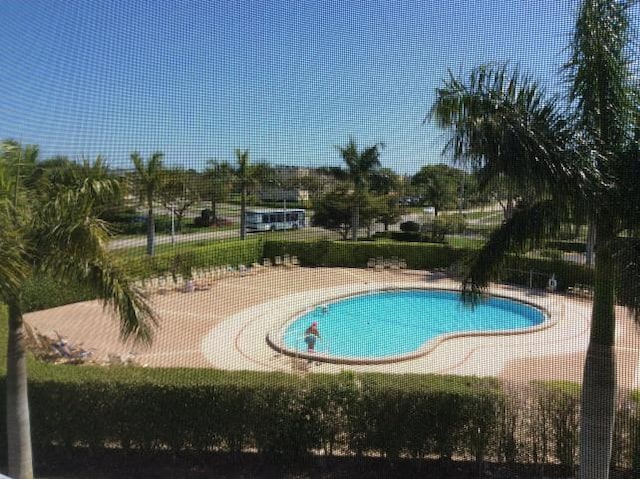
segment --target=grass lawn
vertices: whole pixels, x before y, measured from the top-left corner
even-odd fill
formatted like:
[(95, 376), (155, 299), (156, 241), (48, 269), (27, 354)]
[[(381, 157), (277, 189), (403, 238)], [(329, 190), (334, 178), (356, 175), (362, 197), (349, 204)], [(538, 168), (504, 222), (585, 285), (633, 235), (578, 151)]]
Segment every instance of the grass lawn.
[[(310, 241), (322, 239), (335, 240), (340, 238), (340, 234), (329, 230), (305, 229), (291, 230), (260, 233), (247, 233), (247, 239), (250, 240), (260, 238), (264, 240)], [(172, 252), (183, 253), (194, 248), (199, 248), (216, 243), (240, 242), (239, 238), (215, 239), (200, 239), (180, 242), (175, 245), (167, 244), (156, 244), (156, 254), (160, 254)], [(114, 252), (117, 256), (123, 258), (136, 258), (146, 255), (146, 246), (136, 246), (136, 247), (116, 249)], [(225, 230), (230, 230), (237, 229), (237, 226), (233, 226)], [(202, 233), (202, 228), (197, 230)]]

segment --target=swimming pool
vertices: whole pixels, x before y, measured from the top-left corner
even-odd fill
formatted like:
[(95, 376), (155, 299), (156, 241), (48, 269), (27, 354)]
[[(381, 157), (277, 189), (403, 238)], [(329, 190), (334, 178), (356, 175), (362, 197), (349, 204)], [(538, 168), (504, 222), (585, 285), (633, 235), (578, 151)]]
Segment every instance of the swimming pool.
[(321, 337), (315, 346), (315, 354), (332, 362), (386, 362), (414, 357), (425, 353), (425, 348), (437, 340), (458, 335), (475, 334), (498, 334), (524, 332), (543, 325), (546, 317), (543, 311), (528, 304), (500, 297), (490, 297), (473, 308), (462, 303), (458, 292), (443, 290), (387, 290), (358, 295), (317, 306), (295, 318), (278, 333), (280, 347), (275, 348), (289, 354), (306, 353), (305, 331), (313, 322), (317, 322)]

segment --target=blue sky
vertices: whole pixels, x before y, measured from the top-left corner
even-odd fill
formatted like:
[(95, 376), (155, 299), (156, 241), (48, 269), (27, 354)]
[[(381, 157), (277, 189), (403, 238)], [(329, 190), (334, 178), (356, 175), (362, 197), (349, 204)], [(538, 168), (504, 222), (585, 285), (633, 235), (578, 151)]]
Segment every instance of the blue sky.
[(233, 160), (234, 148), (249, 149), (252, 161), (318, 166), (340, 164), (336, 148), (353, 136), (361, 147), (384, 141), (382, 164), (402, 172), (414, 172), (424, 164), (441, 162), (442, 132), (422, 122), (448, 69), (465, 72), (482, 62), (510, 60), (535, 75), (551, 89), (560, 87), (559, 65), (565, 60), (575, 2), (563, 0), (452, 0), (416, 2), (286, 1), (251, 1), (69, 0), (61, 1), (3, 0), (0, 4), (0, 86), (0, 136), (40, 145), (43, 158), (62, 153), (71, 157), (105, 155), (112, 166), (128, 166), (131, 151), (164, 151), (168, 162), (201, 169), (207, 159)]

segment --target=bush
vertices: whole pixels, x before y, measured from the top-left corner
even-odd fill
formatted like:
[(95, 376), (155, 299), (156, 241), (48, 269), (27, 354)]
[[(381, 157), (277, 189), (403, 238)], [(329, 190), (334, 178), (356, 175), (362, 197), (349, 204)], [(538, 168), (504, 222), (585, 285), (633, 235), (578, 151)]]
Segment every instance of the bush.
[(568, 241), (548, 241), (546, 247), (558, 250), (565, 252), (584, 253), (586, 252), (586, 245), (584, 242)]
[(593, 285), (595, 280), (594, 275), (594, 270), (583, 265), (565, 262), (561, 260), (510, 256), (506, 260), (506, 269), (501, 275), (500, 280), (520, 285), (529, 285), (529, 271), (542, 274), (533, 274), (533, 287), (542, 289), (546, 287), (549, 279), (554, 273), (558, 283), (557, 287), (559, 291), (564, 291), (569, 287), (578, 284)]
[(273, 241), (267, 240), (265, 243), (263, 256), (271, 258), (287, 254), (298, 256), (303, 266), (354, 267), (365, 267), (369, 258), (380, 257), (390, 258), (394, 256), (405, 259), (409, 268), (416, 269), (424, 269), (447, 268), (453, 263), (463, 258), (470, 250), (453, 248), (443, 244), (406, 243), (353, 242), (324, 240), (315, 242), (301, 241)]
[(212, 223), (213, 218), (211, 210), (207, 209), (202, 209), (199, 217), (195, 217), (193, 221), (193, 225), (197, 227), (209, 227)]
[(563, 251), (559, 250), (560, 249), (545, 248), (540, 251), (540, 255), (543, 257), (548, 258), (554, 260), (561, 260), (563, 257)]
[[(496, 379), (412, 374), (398, 375), (381, 373), (297, 376), (280, 373), (210, 371), (205, 376), (198, 370), (120, 368), (107, 370), (95, 367), (64, 368), (49, 365), (35, 370), (30, 379), (31, 424), (36, 456), (54, 445), (71, 453), (75, 447), (87, 447), (93, 452), (118, 447), (152, 457), (153, 451), (168, 450), (178, 454), (185, 451), (207, 455), (212, 450), (231, 452), (255, 450), (271, 457), (293, 459), (304, 457), (320, 449), (353, 455), (374, 454), (393, 459), (402, 456), (417, 458), (436, 456), (446, 460), (456, 457), (472, 457), (479, 461), (485, 460), (514, 462), (563, 464), (570, 470), (575, 466), (578, 450), (579, 386), (559, 383), (520, 384), (508, 389)], [(639, 428), (638, 416), (623, 406), (617, 412), (623, 420), (616, 422), (617, 467), (631, 467), (635, 443), (623, 440)], [(5, 410), (4, 380), (0, 380), (0, 412)], [(6, 450), (6, 438), (0, 434), (0, 447)], [(637, 401), (625, 402), (637, 408)]]
[(444, 231), (444, 234), (461, 234), (465, 232), (467, 225), (467, 221), (462, 217), (458, 215), (452, 215), (454, 216), (441, 217), (434, 219), (434, 227), (443, 231)]
[(420, 227), (419, 223), (412, 221), (405, 221), (407, 222), (402, 222), (400, 225), (400, 230), (403, 232), (418, 232), (420, 231)]
[(24, 312), (28, 312), (45, 309), (72, 303), (94, 299), (96, 297), (87, 286), (81, 283), (62, 282), (48, 275), (42, 274), (30, 277), (24, 285), (22, 296), (22, 303)]
[(237, 266), (241, 264), (249, 265), (255, 262), (259, 262), (262, 257), (263, 241), (259, 236), (242, 241), (238, 240), (208, 241), (200, 243), (183, 245), (174, 251), (159, 253), (152, 257), (142, 254), (134, 258), (130, 257), (119, 259), (124, 269), (134, 277), (142, 278), (170, 272), (184, 274), (192, 268), (199, 268), (211, 266), (228, 265)]
[[(94, 451), (114, 447), (150, 452), (156, 450), (185, 451), (208, 453), (213, 449), (232, 451), (254, 449), (270, 456), (303, 457), (320, 448), (345, 452), (377, 452), (392, 458), (406, 453), (418, 458), (430, 453), (446, 457), (462, 453), (472, 445), (467, 437), (468, 424), (494, 424), (496, 416), (492, 408), (480, 407), (490, 397), (497, 403), (502, 394), (497, 380), (437, 376), (369, 374), (314, 375), (306, 378), (278, 373), (235, 373), (218, 371), (206, 376), (195, 370), (145, 370), (144, 379), (116, 379), (94, 367), (65, 368), (66, 374), (56, 380), (32, 377), (30, 381), (30, 405), (35, 454), (55, 444), (70, 451), (75, 447), (87, 447)], [(3, 381), (0, 385), (0, 409), (4, 409), (5, 394)], [(137, 372), (130, 368), (120, 372)]]
[[(125, 221), (125, 217), (121, 216), (119, 221), (112, 221), (110, 225), (114, 232), (118, 234), (135, 235), (142, 234), (146, 234), (147, 230), (147, 218), (136, 213), (136, 216), (130, 216)], [(171, 216), (158, 215), (154, 217), (155, 233), (171, 233)], [(177, 228), (177, 223), (174, 224)]]

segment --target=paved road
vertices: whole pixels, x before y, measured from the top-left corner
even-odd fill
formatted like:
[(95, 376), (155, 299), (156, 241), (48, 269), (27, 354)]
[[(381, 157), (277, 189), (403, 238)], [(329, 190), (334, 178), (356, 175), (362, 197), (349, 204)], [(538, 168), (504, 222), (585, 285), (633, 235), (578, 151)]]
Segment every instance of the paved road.
[[(205, 231), (186, 234), (177, 234), (175, 237), (175, 242), (180, 243), (204, 240), (210, 240), (234, 238), (239, 238), (239, 228), (234, 230), (216, 231)], [(118, 239), (112, 240), (109, 245), (109, 249), (114, 250), (126, 248), (146, 246), (146, 236), (142, 235), (134, 238)], [(407, 221), (415, 221), (420, 222), (424, 220), (424, 214), (412, 213), (403, 216), (398, 224), (390, 225), (390, 230), (399, 230), (399, 223)], [(485, 211), (488, 213), (501, 210), (499, 205), (489, 206), (490, 207), (469, 209), (463, 212), (470, 213), (480, 211)], [(334, 233), (322, 228), (310, 227), (303, 230), (306, 232), (312, 232), (317, 235), (321, 236), (322, 234), (333, 235)], [(156, 245), (171, 243), (171, 235), (156, 235)], [(225, 207), (230, 206), (233, 210), (234, 205), (225, 205)], [(262, 233), (252, 233), (252, 235), (257, 234), (264, 234)]]
[[(187, 234), (176, 234), (174, 242), (179, 243), (203, 240), (223, 239), (239, 237), (239, 231), (235, 229), (234, 230), (216, 231), (206, 231)], [(118, 239), (112, 240), (109, 244), (109, 249), (112, 250), (135, 247), (146, 246), (146, 236), (139, 236), (141, 237)], [(156, 245), (165, 244), (170, 244), (172, 240), (171, 235), (156, 235), (155, 242)]]
[[(239, 238), (239, 228), (235, 229), (222, 231), (207, 231), (185, 234), (177, 234), (175, 237), (176, 244), (181, 243), (208, 240), (213, 240), (235, 238)], [(146, 246), (146, 235), (133, 238), (118, 239), (112, 240), (109, 244), (109, 250), (115, 250), (136, 247)], [(308, 227), (296, 232), (297, 236), (304, 235), (312, 235), (318, 238), (336, 238), (336, 232), (317, 227)], [(156, 246), (162, 244), (171, 244), (171, 235), (156, 235)], [(261, 232), (257, 233), (249, 233), (248, 238), (257, 235), (272, 234), (269, 232)]]

